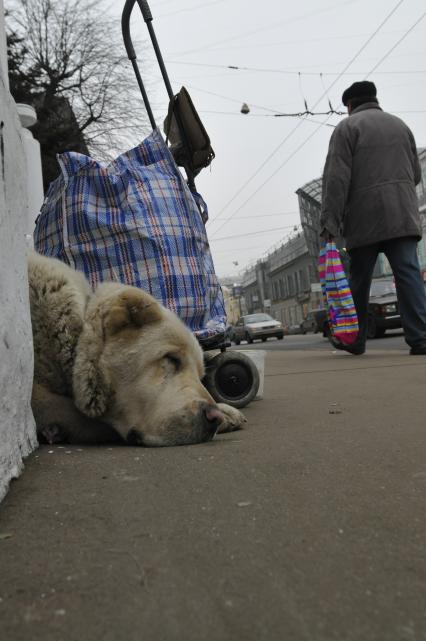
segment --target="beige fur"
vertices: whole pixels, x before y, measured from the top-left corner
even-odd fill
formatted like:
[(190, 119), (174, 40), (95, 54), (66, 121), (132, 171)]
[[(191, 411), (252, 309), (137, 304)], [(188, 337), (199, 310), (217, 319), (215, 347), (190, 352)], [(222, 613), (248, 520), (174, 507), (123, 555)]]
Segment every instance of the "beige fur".
[(35, 367), (32, 404), (39, 434), (49, 442), (66, 440), (72, 442), (101, 442), (120, 437), (135, 445), (171, 445), (201, 442), (212, 439), (218, 428), (222, 431), (238, 429), (245, 420), (239, 411), (225, 405), (215, 403), (201, 382), (204, 372), (203, 353), (195, 338), (177, 317), (140, 289), (115, 283), (104, 283), (92, 294), (85, 277), (59, 261), (31, 253), (29, 260), (30, 299), (34, 341)]

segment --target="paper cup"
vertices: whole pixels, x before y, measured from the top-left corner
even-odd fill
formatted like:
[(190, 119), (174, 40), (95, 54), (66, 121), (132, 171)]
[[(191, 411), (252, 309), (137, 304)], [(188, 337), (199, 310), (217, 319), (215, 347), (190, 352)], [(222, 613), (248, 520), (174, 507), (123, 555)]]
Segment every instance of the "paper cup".
[(265, 362), (266, 350), (235, 350), (242, 353), (249, 358), (250, 358), (256, 367), (259, 373), (259, 388), (255, 400), (263, 399), (264, 385), (265, 366)]

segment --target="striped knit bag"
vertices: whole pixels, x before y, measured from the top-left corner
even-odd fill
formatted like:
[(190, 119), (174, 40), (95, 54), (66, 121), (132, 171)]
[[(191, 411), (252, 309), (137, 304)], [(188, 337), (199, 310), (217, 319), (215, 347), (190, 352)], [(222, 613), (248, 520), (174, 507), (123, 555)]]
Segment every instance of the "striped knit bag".
[(331, 334), (334, 339), (344, 345), (351, 345), (358, 339), (358, 321), (355, 307), (350, 289), (348, 283), (340, 258), (339, 253), (334, 242), (329, 242), (321, 249), (318, 269), (325, 306), (327, 310)]

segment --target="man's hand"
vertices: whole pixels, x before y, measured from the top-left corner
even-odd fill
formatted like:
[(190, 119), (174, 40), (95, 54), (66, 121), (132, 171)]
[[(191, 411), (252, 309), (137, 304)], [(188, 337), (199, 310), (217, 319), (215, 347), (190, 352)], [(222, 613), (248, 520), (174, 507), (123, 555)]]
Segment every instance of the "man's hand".
[(334, 240), (334, 236), (325, 228), (324, 227), (320, 234), (321, 237), (327, 242), (331, 242)]

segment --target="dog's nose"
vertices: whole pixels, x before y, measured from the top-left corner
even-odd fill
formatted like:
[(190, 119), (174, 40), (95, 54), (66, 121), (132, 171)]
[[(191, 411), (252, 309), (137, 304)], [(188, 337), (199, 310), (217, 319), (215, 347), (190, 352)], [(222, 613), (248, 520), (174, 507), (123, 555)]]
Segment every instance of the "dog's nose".
[(208, 404), (202, 404), (201, 411), (202, 429), (207, 439), (211, 439), (215, 434), (221, 422), (224, 418), (224, 416), (220, 410), (216, 407)]
[(142, 446), (144, 443), (142, 434), (134, 428), (131, 428), (127, 435), (126, 440), (127, 444), (133, 446)]

